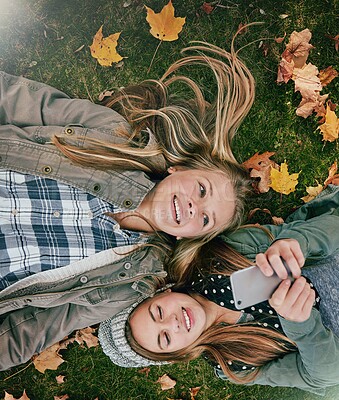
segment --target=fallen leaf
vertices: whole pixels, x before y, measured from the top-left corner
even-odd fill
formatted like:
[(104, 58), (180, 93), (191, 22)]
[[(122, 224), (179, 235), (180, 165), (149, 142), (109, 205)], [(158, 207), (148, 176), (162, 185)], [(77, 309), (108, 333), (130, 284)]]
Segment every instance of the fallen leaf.
[(276, 43), (282, 43), (284, 40), (286, 36), (286, 31), (283, 37), (275, 37), (274, 39)]
[(310, 98), (302, 98), (302, 99), (296, 110), (296, 114), (299, 116), (306, 118), (314, 112), (316, 112), (318, 117), (326, 116), (325, 115), (326, 111), (324, 105), (328, 96), (328, 94), (322, 95), (320, 95), (318, 91)]
[(96, 329), (89, 327), (82, 329), (76, 331), (75, 341), (79, 343), (80, 346), (84, 347), (85, 342), (88, 348), (94, 347), (97, 347), (99, 344), (98, 338), (94, 335), (92, 334), (94, 333)]
[(189, 390), (191, 398), (191, 400), (195, 400), (195, 395), (196, 397), (199, 392), (201, 388), (202, 387), (196, 387), (194, 388), (190, 388)]
[(59, 356), (58, 352), (60, 348), (59, 343), (57, 343), (48, 348), (33, 358), (33, 363), (35, 367), (39, 372), (44, 373), (46, 369), (55, 370), (61, 365), (64, 361), (60, 355)]
[(69, 395), (65, 394), (65, 395), (58, 396), (54, 396), (54, 400), (65, 400), (69, 399)]
[(298, 183), (298, 177), (301, 172), (297, 173), (289, 174), (288, 171), (288, 166), (286, 162), (285, 162), (280, 165), (280, 170), (274, 169), (276, 168), (271, 168), (271, 174), (270, 172), (271, 182), (270, 187), (277, 192), (287, 195), (295, 191), (295, 188)]
[(313, 187), (306, 187), (306, 191), (308, 194), (308, 195), (301, 198), (301, 200), (302, 200), (306, 203), (314, 199), (323, 189), (323, 185), (319, 184), (317, 186)]
[(243, 166), (249, 170), (253, 169), (260, 170), (262, 166), (262, 163), (265, 163), (266, 166), (269, 161), (273, 161), (268, 159), (276, 153), (274, 152), (269, 152), (267, 151), (259, 155), (259, 151), (251, 157), (242, 164)]
[(295, 82), (295, 91), (299, 91), (304, 99), (312, 99), (312, 97), (321, 91), (322, 87), (318, 74), (319, 73), (318, 69), (314, 64), (309, 63), (302, 68), (294, 68), (293, 72), (293, 76), (292, 78)]
[(138, 373), (141, 373), (146, 375), (147, 378), (150, 372), (150, 368), (149, 367), (145, 367), (138, 371)]
[(237, 34), (240, 35), (244, 34), (248, 31), (248, 27), (247, 24), (241, 23), (238, 26), (237, 30)]
[(290, 37), (289, 42), (286, 46), (286, 50), (288, 50), (293, 56), (293, 60), (296, 68), (302, 68), (305, 64), (309, 54), (310, 49), (315, 47), (309, 43), (310, 39), (311, 39), (312, 35), (309, 29), (305, 29), (301, 32), (293, 31)]
[(167, 390), (174, 388), (175, 384), (176, 386), (176, 381), (171, 379), (167, 374), (163, 374), (156, 382), (156, 383), (160, 383), (162, 391)]
[(24, 389), (23, 395), (19, 398), (18, 399), (14, 398), (14, 396), (10, 394), (5, 391), (5, 395), (4, 400), (30, 400), (30, 399), (27, 395)]
[(290, 16), (287, 14), (280, 14), (279, 17), (281, 19), (285, 19)]
[(337, 162), (335, 161), (331, 166), (329, 169), (329, 171), (328, 176), (324, 182), (324, 187), (328, 186), (327, 185), (332, 183), (333, 181), (338, 179), (339, 175), (338, 173), (337, 175), (337, 170), (338, 170), (337, 166)]
[(335, 42), (335, 49), (338, 53), (339, 49), (339, 34), (333, 37), (329, 35), (326, 36), (328, 37)]
[(278, 68), (277, 81), (278, 83), (282, 82), (286, 83), (292, 78), (293, 74), (294, 66), (293, 55), (287, 50), (285, 50), (282, 55), (282, 58), (279, 64)]
[(318, 127), (318, 128), (323, 136), (323, 141), (327, 141), (332, 142), (338, 139), (339, 129), (339, 121), (335, 113), (335, 112), (330, 109), (329, 105), (327, 105), (326, 109), (325, 122)]
[(61, 375), (58, 375), (56, 378), (56, 380), (58, 384), (62, 384), (65, 383), (65, 376)]
[(330, 82), (338, 76), (338, 72), (331, 66), (330, 66), (325, 69), (320, 71), (319, 73), (319, 77), (322, 87), (323, 87), (327, 86)]
[(118, 54), (116, 50), (118, 40), (121, 32), (115, 33), (103, 39), (103, 32), (102, 34), (103, 24), (94, 36), (92, 45), (90, 47), (91, 55), (98, 60), (98, 63), (103, 66), (111, 66), (113, 62), (114, 64), (120, 61), (124, 58)]
[(214, 6), (210, 3), (204, 2), (201, 7), (202, 11), (209, 15), (214, 10)]
[(147, 11), (147, 15), (146, 19), (149, 24), (151, 28), (150, 33), (156, 38), (162, 41), (173, 41), (178, 39), (178, 35), (181, 31), (184, 24), (186, 18), (178, 17), (174, 17), (174, 8), (171, 0), (170, 0), (168, 4), (164, 6), (160, 13), (156, 13), (150, 8), (146, 6), (145, 7)]

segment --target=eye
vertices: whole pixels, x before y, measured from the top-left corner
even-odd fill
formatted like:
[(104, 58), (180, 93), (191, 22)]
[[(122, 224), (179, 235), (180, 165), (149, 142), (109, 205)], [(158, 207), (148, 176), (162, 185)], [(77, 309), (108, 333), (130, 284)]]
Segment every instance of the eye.
[(205, 197), (206, 193), (206, 187), (202, 184), (199, 182), (200, 197), (202, 198)]
[(161, 321), (163, 317), (163, 312), (161, 307), (159, 306), (157, 308), (158, 310), (158, 314)]
[(170, 337), (168, 333), (166, 331), (164, 334), (165, 344), (165, 345), (167, 348), (170, 344)]
[(205, 213), (203, 216), (203, 227), (205, 227), (209, 222), (209, 218)]

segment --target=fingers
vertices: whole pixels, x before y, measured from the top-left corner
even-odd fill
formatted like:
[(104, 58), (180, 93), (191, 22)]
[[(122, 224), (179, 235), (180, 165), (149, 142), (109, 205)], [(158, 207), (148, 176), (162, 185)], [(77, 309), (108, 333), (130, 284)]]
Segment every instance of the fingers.
[(256, 257), (256, 263), (265, 276), (271, 276), (274, 272), (282, 279), (286, 279), (288, 276), (284, 262), (286, 263), (294, 278), (300, 277), (301, 269), (304, 264), (305, 260), (298, 241), (294, 239), (283, 239), (275, 242), (269, 247), (265, 253), (259, 253)]
[(302, 322), (306, 320), (310, 317), (311, 312), (315, 299), (315, 293), (304, 277), (297, 278), (293, 284), (288, 280), (283, 280), (277, 289), (274, 293), (269, 301), (270, 305), (277, 311), (277, 313), (286, 319), (297, 322)]

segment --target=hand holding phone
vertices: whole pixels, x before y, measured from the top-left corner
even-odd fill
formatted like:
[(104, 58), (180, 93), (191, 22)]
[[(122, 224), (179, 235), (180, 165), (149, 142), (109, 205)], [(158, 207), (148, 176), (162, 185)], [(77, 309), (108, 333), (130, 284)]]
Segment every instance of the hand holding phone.
[[(235, 307), (239, 310), (246, 308), (266, 300), (270, 299), (282, 280), (276, 273), (270, 276), (265, 276), (256, 265), (234, 272), (230, 277), (231, 286), (235, 303)], [(289, 278), (292, 282), (294, 279), (290, 273), (288, 273), (288, 280)]]

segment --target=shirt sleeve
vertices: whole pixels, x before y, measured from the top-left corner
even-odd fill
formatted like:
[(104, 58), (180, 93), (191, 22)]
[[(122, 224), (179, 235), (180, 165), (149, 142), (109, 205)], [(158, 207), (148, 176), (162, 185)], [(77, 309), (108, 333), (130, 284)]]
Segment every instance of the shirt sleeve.
[(95, 104), (89, 100), (81, 99), (72, 99), (64, 93), (48, 85), (21, 77), (13, 76), (0, 71), (0, 125), (14, 125), (18, 127), (47, 125), (56, 126), (75, 125), (79, 124), (86, 128), (116, 128), (117, 124), (123, 124), (128, 130), (129, 126), (121, 115), (109, 108)]
[[(273, 361), (264, 366), (255, 380), (249, 383), (250, 386), (254, 384), (285, 387), (293, 387), (309, 391), (317, 394), (324, 395), (326, 387), (333, 386), (339, 384), (339, 338), (323, 326), (319, 312), (314, 308), (310, 317), (307, 321), (300, 323), (288, 321), (280, 317), (281, 323), (286, 335), (295, 342), (298, 348), (298, 352), (289, 353), (283, 357)], [(222, 379), (228, 379), (220, 370), (216, 370), (217, 376)]]

